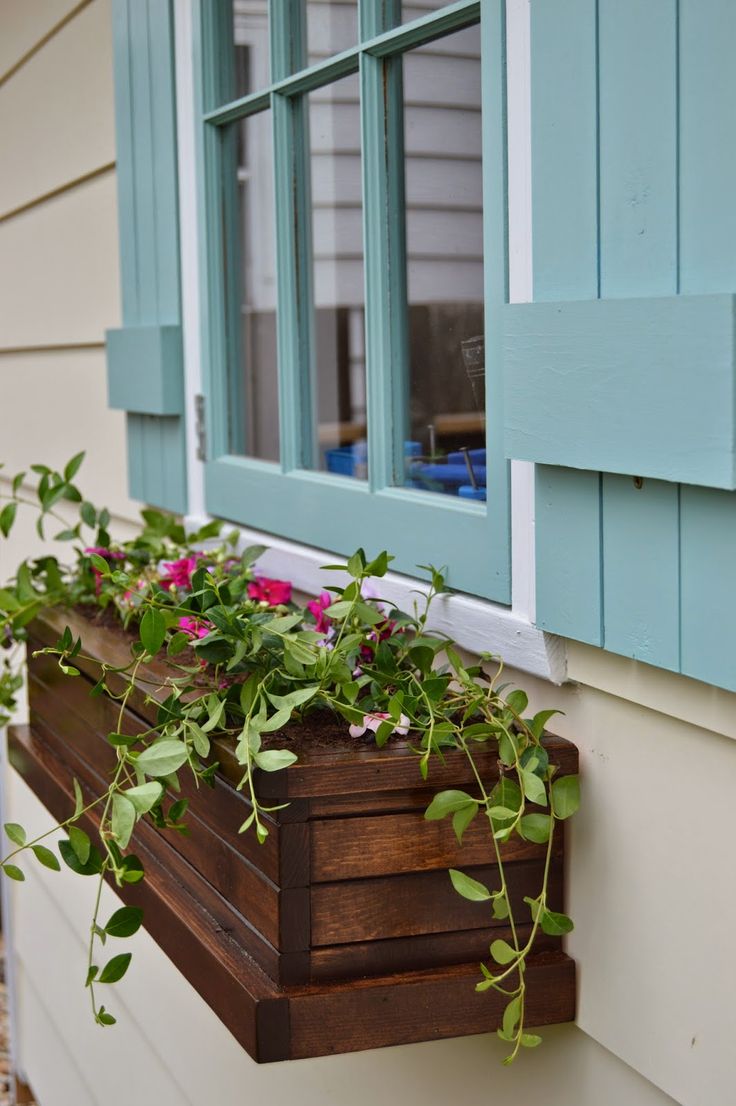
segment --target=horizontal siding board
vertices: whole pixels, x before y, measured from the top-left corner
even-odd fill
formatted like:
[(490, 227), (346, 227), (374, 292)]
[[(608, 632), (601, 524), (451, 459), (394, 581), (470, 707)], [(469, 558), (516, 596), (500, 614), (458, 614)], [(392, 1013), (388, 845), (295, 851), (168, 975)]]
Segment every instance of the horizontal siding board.
[[(0, 216), (115, 161), (110, 18), (109, 5), (98, 1), (82, 11), (56, 35), (9, 80), (0, 93), (0, 147), (3, 159), (3, 169), (0, 175)], [(2, 8), (2, 39), (6, 34), (9, 10), (16, 5), (4, 4)], [(20, 4), (28, 19), (34, 5)]]
[(536, 470), (536, 508), (537, 624), (540, 628), (595, 645), (602, 645), (600, 514), (600, 474), (539, 465)]
[(623, 476), (604, 475), (603, 480), (604, 646), (611, 651), (669, 669), (679, 670), (679, 493), (676, 485), (646, 479), (641, 487), (634, 479)]
[(683, 487), (681, 494), (681, 597), (682, 673), (736, 691), (736, 589), (733, 582), (736, 563), (736, 494), (720, 491)]

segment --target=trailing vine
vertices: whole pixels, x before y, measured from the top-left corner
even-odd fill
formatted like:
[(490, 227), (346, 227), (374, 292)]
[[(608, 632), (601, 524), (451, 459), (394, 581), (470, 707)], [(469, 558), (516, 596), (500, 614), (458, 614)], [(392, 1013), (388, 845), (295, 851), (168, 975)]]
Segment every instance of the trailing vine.
[[(329, 585), (305, 606), (294, 603), (289, 582), (265, 578), (256, 569), (261, 547), (238, 551), (236, 534), (222, 541), (219, 521), (187, 536), (175, 518), (144, 510), (142, 530), (134, 540), (120, 544), (111, 540), (109, 514), (85, 500), (74, 481), (84, 455), (77, 454), (62, 471), (34, 465), (31, 491), (24, 472), (12, 478), (0, 498), (0, 532), (8, 538), (20, 507), (34, 507), (40, 537), (51, 520), (62, 526), (54, 540), (70, 543), (75, 555), (69, 566), (50, 554), (22, 564), (0, 595), (0, 636), (6, 651), (0, 682), (0, 722), (10, 717), (21, 683), (20, 668), (28, 624), (46, 607), (76, 607), (113, 616), (131, 635), (130, 662), (118, 666), (85, 655), (83, 642), (66, 629), (55, 646), (44, 649), (70, 679), (80, 674), (79, 663), (100, 665), (94, 694), (105, 694), (119, 704), (117, 728), (106, 736), (116, 755), (107, 790), (86, 805), (78, 782), (74, 779), (75, 809), (64, 822), (35, 838), (17, 823), (4, 827), (14, 847), (0, 863), (9, 879), (25, 878), (17, 859), (29, 851), (46, 868), (59, 870), (60, 862), (97, 881), (89, 938), (86, 980), (95, 1021), (106, 1027), (116, 1020), (98, 999), (99, 989), (122, 978), (131, 962), (130, 951), (102, 961), (108, 940), (132, 936), (144, 917), (139, 907), (122, 906), (102, 925), (101, 887), (108, 876), (120, 886), (144, 879), (144, 867), (131, 848), (137, 822), (145, 817), (162, 831), (186, 832), (187, 799), (170, 799), (182, 772), (190, 772), (198, 785), (211, 783), (218, 764), (211, 757), (212, 735), (231, 739), (251, 809), (240, 830), (267, 839), (269, 809), (259, 800), (257, 772), (277, 772), (296, 761), (295, 754), (272, 739), (289, 722), (325, 710), (342, 719), (356, 741), (371, 730), (379, 748), (395, 736), (407, 736), (424, 780), (449, 750), (461, 750), (470, 765), (476, 788), (438, 792), (424, 814), (429, 821), (449, 818), (459, 843), (476, 816), (486, 820), (499, 884), (491, 889), (457, 869), (449, 872), (455, 890), (470, 901), (487, 902), (494, 918), (507, 922), (509, 939), (494, 939), (476, 989), (497, 991), (507, 999), (499, 1036), (510, 1045), (506, 1063), (541, 1039), (526, 1029), (526, 967), (538, 935), (561, 936), (572, 930), (572, 920), (548, 905), (550, 867), (557, 825), (578, 809), (578, 777), (557, 777), (542, 739), (553, 709), (527, 716), (527, 695), (500, 683), (504, 664), (488, 653), (467, 664), (448, 637), (429, 631), (432, 603), (447, 590), (444, 573), (428, 565), (429, 587), (409, 614), (380, 598), (380, 585), (392, 558), (385, 551), (370, 559), (359, 549), (345, 564), (325, 566), (348, 576), (348, 583)], [(543, 879), (536, 897), (526, 897), (524, 924), (510, 898), (503, 847), (513, 836), (546, 847)], [(145, 688), (158, 709), (155, 728), (126, 733), (126, 712), (131, 696)], [(476, 755), (490, 746), (498, 757), (498, 779), (489, 787), (483, 780)], [(100, 813), (95, 841), (77, 823), (94, 809)], [(57, 855), (42, 842), (61, 831)], [(158, 657), (166, 658), (166, 674), (150, 666)]]

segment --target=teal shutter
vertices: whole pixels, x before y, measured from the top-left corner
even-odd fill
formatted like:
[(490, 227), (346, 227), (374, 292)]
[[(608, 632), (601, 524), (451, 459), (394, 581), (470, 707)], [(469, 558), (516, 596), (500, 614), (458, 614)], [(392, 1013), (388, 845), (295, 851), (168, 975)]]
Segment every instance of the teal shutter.
[(130, 494), (135, 498), (182, 514), (186, 509), (186, 469), (178, 224), (176, 117), (173, 8), (169, 0), (113, 0), (113, 20), (118, 194), (123, 328), (107, 332), (107, 351), (109, 406), (127, 411), (129, 478)]
[(731, 0), (556, 0), (532, 0), (532, 126), (534, 303), (505, 308), (505, 441), (508, 456), (537, 462), (537, 617), (540, 627), (736, 691), (736, 376), (734, 294), (736, 290), (736, 142), (731, 119), (736, 88), (732, 56), (736, 40), (736, 7)]

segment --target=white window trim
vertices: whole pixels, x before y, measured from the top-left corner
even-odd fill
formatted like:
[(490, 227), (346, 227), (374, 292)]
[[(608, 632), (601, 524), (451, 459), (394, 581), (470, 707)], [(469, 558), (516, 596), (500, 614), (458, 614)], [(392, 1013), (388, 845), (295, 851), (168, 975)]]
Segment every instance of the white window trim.
[[(511, 465), (512, 604), (510, 609), (478, 598), (456, 594), (440, 598), (433, 609), (432, 627), (452, 635), (460, 646), (472, 652), (486, 651), (499, 654), (509, 666), (559, 684), (568, 678), (565, 640), (535, 628), (534, 465), (515, 461)], [(186, 410), (193, 416), (196, 395), (201, 392), (201, 307), (199, 288), (198, 200), (196, 190), (196, 163), (192, 58), (192, 0), (174, 0), (176, 51), (180, 227), (183, 333), (185, 368)], [(509, 285), (511, 302), (529, 302), (532, 298), (531, 146), (529, 0), (506, 0), (507, 52), (509, 239)], [(269, 547), (259, 563), (265, 573), (291, 580), (299, 591), (314, 593), (327, 581), (319, 566), (336, 559), (333, 554), (244, 527), (237, 527), (244, 544), (263, 544)], [(207, 520), (204, 492), (204, 466), (197, 458), (195, 418), (187, 418), (188, 495), (190, 511), (185, 522), (194, 528)], [(426, 583), (390, 572), (381, 585), (384, 596), (401, 607), (410, 607)]]

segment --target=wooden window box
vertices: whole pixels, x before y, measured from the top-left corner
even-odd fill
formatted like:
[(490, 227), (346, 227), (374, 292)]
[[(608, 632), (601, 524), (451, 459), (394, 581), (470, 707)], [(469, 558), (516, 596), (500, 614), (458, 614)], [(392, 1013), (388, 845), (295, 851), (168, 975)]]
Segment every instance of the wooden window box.
[[(302, 723), (287, 730), (299, 749), (299, 762), (278, 773), (259, 776), (262, 797), (290, 805), (273, 816), (265, 845), (237, 832), (251, 807), (234, 785), (240, 773), (227, 741), (216, 742), (220, 768), (213, 790), (199, 789), (189, 811), (191, 834), (162, 833), (146, 821), (139, 823), (133, 846), (147, 868), (145, 882), (122, 889), (122, 897), (145, 908), (145, 927), (250, 1054), (258, 1061), (275, 1061), (490, 1031), (499, 1026), (503, 996), (473, 991), (491, 939), (507, 936), (505, 923), (492, 920), (487, 904), (467, 902), (453, 891), (446, 868), (459, 867), (490, 885), (497, 884), (488, 836), (480, 818), (472, 824), (460, 849), (448, 821), (426, 822), (422, 815), (434, 792), (445, 787), (472, 788), (471, 772), (461, 754), (448, 754), (444, 766), (434, 765), (428, 783), (421, 780), (415, 755), (399, 742), (380, 750), (350, 739), (345, 724), (329, 724), (318, 734)], [(78, 661), (83, 677), (65, 678), (52, 656), (31, 657), (32, 650), (55, 643), (66, 623), (83, 638), (85, 653), (125, 663), (129, 645), (123, 634), (69, 613), (52, 611), (32, 625), (29, 649), (30, 726), (10, 730), (10, 761), (56, 818), (69, 815), (74, 775), (88, 796), (98, 793), (115, 756), (104, 735), (117, 727), (117, 705), (106, 697), (88, 695), (97, 677), (90, 661)], [(528, 967), (527, 1025), (571, 1021), (575, 1011), (575, 966), (555, 939), (543, 937)], [(507, 847), (509, 885), (517, 902), (540, 889), (544, 847), (514, 840)], [(560, 834), (555, 852), (550, 907), (564, 908), (564, 835)], [(550, 737), (547, 748), (563, 774), (577, 770), (577, 750), (567, 741)], [(133, 696), (125, 727), (147, 729), (156, 718), (142, 691)], [(496, 759), (489, 754), (479, 763), (487, 780), (497, 776)], [(195, 795), (182, 772), (183, 795)]]

